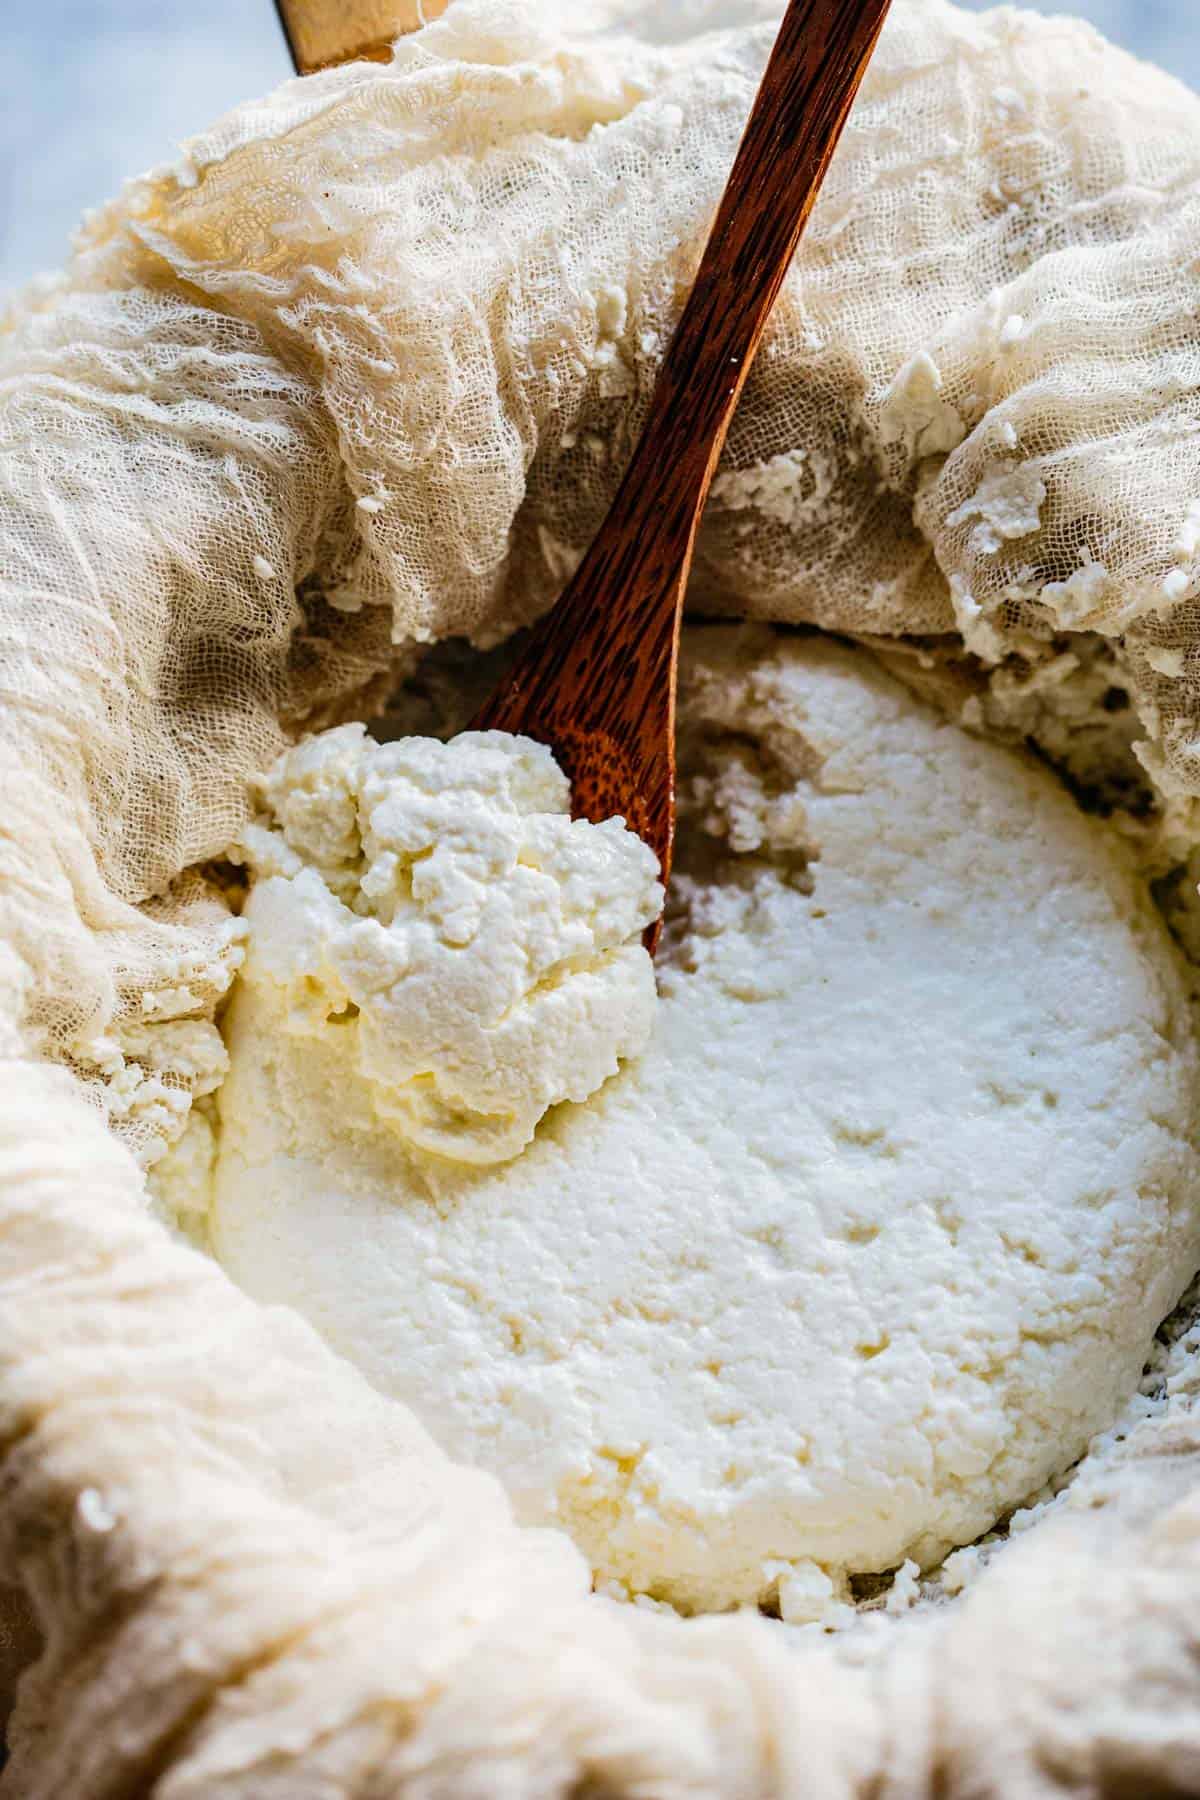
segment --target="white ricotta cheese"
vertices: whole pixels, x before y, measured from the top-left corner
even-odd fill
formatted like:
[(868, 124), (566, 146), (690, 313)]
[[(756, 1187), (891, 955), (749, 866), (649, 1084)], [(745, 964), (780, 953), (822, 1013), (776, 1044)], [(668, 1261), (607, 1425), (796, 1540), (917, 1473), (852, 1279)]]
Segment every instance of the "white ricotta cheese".
[(519, 1153), (550, 1106), (584, 1100), (647, 1042), (655, 999), (652, 965), (638, 935), (662, 908), (656, 858), (617, 818), (595, 825), (569, 817), (569, 786), (545, 746), (499, 733), (465, 733), (448, 744), (420, 737), (375, 746), (358, 724), (321, 734), (280, 759), (262, 786), (271, 821), (249, 827), (242, 848), (258, 874), (246, 911), (254, 967), (248, 983), (301, 1060), (322, 1044), (357, 1082), (371, 1121), (413, 1148), (468, 1164), (494, 1164)]
[(943, 397), (943, 374), (927, 351), (920, 351), (897, 372), (884, 398), (880, 414), (880, 429), (884, 442), (899, 440), (905, 443), (909, 457), (914, 461), (929, 456), (947, 454), (961, 444), (966, 435), (966, 426), (956, 408)]
[(1034, 465), (997, 465), (988, 470), (975, 493), (947, 516), (946, 525), (952, 527), (978, 520), (970, 536), (970, 548), (983, 555), (994, 555), (1008, 542), (1026, 537), (1037, 530), (1040, 522), (1040, 509), (1046, 498), (1047, 489)]
[[(975, 1537), (1079, 1454), (1135, 1385), (1149, 1340), (1198, 1257), (1195, 1054), (1184, 984), (1164, 930), (1118, 844), (1038, 767), (939, 720), (864, 659), (829, 642), (716, 629), (692, 633), (684, 678), (680, 855), (652, 1038), (631, 937), (647, 914), (651, 882), (619, 828), (566, 827), (564, 789), (546, 760), (491, 738), (368, 749), (355, 733), (335, 732), (294, 755), (266, 786), (279, 827), (256, 842), (249, 959), (225, 1026), (232, 1067), (221, 1094), (212, 1230), (216, 1254), (253, 1295), (295, 1305), (377, 1385), (410, 1404), (452, 1454), (500, 1475), (524, 1519), (569, 1529), (602, 1583), (697, 1611), (772, 1599), (797, 1622), (839, 1605), (847, 1573), (924, 1565)], [(546, 1031), (526, 1029), (489, 1062), (479, 1020), (487, 993), (513, 995), (499, 1022), (591, 978), (598, 956), (622, 981)], [(433, 1103), (410, 1085), (453, 1066), (455, 1084)], [(521, 843), (532, 840), (540, 883), (525, 897)], [(599, 1017), (604, 1051), (577, 1044)], [(356, 1021), (336, 1023), (343, 996), (362, 1008)], [(537, 894), (538, 930), (520, 922)]]

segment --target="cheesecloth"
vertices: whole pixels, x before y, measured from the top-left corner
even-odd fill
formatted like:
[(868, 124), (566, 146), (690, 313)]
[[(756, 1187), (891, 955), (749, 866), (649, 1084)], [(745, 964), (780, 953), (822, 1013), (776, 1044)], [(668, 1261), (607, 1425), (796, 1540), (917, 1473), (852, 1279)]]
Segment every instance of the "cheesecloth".
[[(246, 782), (297, 730), (372, 711), (426, 642), (457, 634), (492, 644), (550, 604), (600, 520), (629, 452), (772, 38), (779, 0), (697, 0), (668, 8), (459, 0), (379, 65), (309, 76), (233, 113), (87, 223), (68, 271), (19, 298), (0, 331), (0, 920), (5, 1074), (0, 1078), (0, 1575), (30, 1596), (46, 1644), (15, 1709), (8, 1787), (17, 1796), (363, 1796), (1200, 1793), (1200, 1428), (1192, 1421), (1193, 1359), (1173, 1368), (1172, 1407), (1136, 1422), (1097, 1480), (1084, 1479), (954, 1607), (928, 1612), (856, 1662), (756, 1619), (677, 1621), (589, 1596), (583, 1560), (556, 1535), (517, 1531), (493, 1482), (449, 1464), (407, 1415), (377, 1397), (290, 1315), (258, 1309), (148, 1216), (141, 1175), (225, 1066), (213, 1015), (241, 955), (217, 860), (245, 815)], [(1035, 656), (1080, 632), (1111, 638), (1141, 717), (1140, 757), (1178, 831), (1189, 835), (1200, 782), (1200, 100), (1070, 21), (898, 0), (741, 405), (704, 525), (692, 594), (697, 608), (968, 649), (985, 664)]]

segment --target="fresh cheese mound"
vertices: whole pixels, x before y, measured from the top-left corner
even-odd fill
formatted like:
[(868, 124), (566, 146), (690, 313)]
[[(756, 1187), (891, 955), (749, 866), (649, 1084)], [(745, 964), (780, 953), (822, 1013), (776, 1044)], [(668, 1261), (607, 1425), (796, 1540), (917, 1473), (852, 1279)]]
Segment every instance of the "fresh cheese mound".
[(281, 757), (261, 787), (269, 818), (244, 833), (243, 852), (258, 876), (247, 905), (256, 1005), (299, 1058), (331, 1047), (367, 1123), (412, 1149), (471, 1165), (495, 1164), (520, 1153), (548, 1109), (564, 1101), (582, 1102), (645, 1046), (655, 1006), (654, 970), (638, 936), (662, 908), (656, 857), (618, 818), (597, 825), (571, 820), (569, 784), (544, 745), (496, 732), (466, 732), (446, 745), (427, 737), (374, 745), (359, 724), (324, 733)]
[[(450, 1453), (500, 1476), (524, 1520), (565, 1526), (606, 1590), (649, 1595), (690, 1611), (772, 1601), (795, 1622), (844, 1612), (847, 1575), (931, 1562), (972, 1539), (1077, 1457), (1135, 1386), (1152, 1334), (1200, 1259), (1197, 1058), (1184, 982), (1162, 924), (1117, 840), (1036, 764), (946, 723), (859, 654), (827, 641), (721, 627), (689, 633), (681, 699), (681, 832), (652, 1036), (644, 965), (628, 940), (650, 908), (651, 877), (619, 828), (567, 827), (563, 787), (539, 752), (488, 737), (370, 749), (354, 733), (336, 732), (288, 758), (268, 784), (278, 866), (256, 840), (248, 959), (229, 1013), (211, 1223), (216, 1254), (252, 1295), (296, 1306), (382, 1390), (410, 1404)], [(489, 1062), (481, 1013), (495, 980), (494, 1024), (531, 1012)], [(537, 845), (528, 895), (517, 840)], [(538, 1009), (583, 983), (552, 1022)], [(316, 805), (325, 783), (355, 797)]]

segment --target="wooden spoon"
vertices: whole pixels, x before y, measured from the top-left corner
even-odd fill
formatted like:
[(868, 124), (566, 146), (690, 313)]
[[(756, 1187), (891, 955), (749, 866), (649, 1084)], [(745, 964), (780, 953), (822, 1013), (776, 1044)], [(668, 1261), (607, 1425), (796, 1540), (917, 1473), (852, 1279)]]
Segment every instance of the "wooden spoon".
[[(574, 815), (597, 821), (619, 814), (658, 854), (664, 887), (670, 875), (675, 821), (675, 697), (681, 611), (699, 520), (740, 391), (884, 21), (891, 0), (791, 0), (755, 101), (688, 300), (660, 369), (645, 426), (603, 525), (562, 596), (536, 627), (515, 666), (471, 724), (529, 736), (550, 746), (572, 782)], [(645, 935), (652, 954), (661, 930), (661, 919)]]
[(297, 73), (304, 74), (355, 60), (391, 61), (393, 43), (398, 37), (415, 31), (444, 11), (448, 0), (276, 0), (276, 7)]
[[(675, 696), (681, 612), (697, 527), (737, 399), (884, 21), (891, 0), (790, 0), (686, 304), (660, 370), (643, 431), (604, 523), (567, 588), (533, 632), (520, 658), (472, 725), (528, 735), (551, 746), (572, 783), (574, 813), (594, 821), (620, 814), (656, 851), (664, 887), (670, 875), (675, 824)], [(388, 57), (390, 38), (445, 8), (440, 0), (276, 0), (297, 66), (304, 71), (361, 56)], [(645, 935), (653, 953), (662, 927), (660, 920)]]

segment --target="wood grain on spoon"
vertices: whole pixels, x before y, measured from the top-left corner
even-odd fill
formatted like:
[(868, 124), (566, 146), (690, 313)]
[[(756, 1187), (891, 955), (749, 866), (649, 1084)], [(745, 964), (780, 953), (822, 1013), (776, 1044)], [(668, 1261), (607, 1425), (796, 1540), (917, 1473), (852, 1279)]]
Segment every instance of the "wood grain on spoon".
[[(890, 0), (792, 0), (779, 31), (695, 280), (657, 380), (644, 430), (604, 523), (563, 595), (536, 628), (518, 661), (472, 725), (525, 734), (552, 747), (572, 782), (574, 814), (596, 821), (620, 813), (658, 854), (665, 885), (671, 869), (675, 806), (674, 746), (676, 671), (682, 603), (699, 518), (741, 388), (886, 16)], [(657, 944), (661, 921), (646, 934), (652, 952)]]
[[(619, 813), (656, 850), (665, 884), (670, 872), (674, 833), (674, 715), (680, 615), (697, 526), (738, 396), (885, 18), (891, 0), (790, 0), (688, 300), (661, 368), (642, 435), (603, 526), (559, 602), (534, 630), (524, 652), (473, 725), (526, 734), (553, 747), (572, 783), (575, 814), (597, 820)], [(276, 0), (296, 65), (303, 72), (364, 56), (387, 59), (391, 40), (444, 10), (444, 0)], [(661, 928), (657, 923), (646, 935), (653, 951)]]
[(297, 73), (305, 74), (354, 60), (389, 61), (396, 38), (414, 31), (443, 12), (448, 0), (275, 0), (278, 13)]

